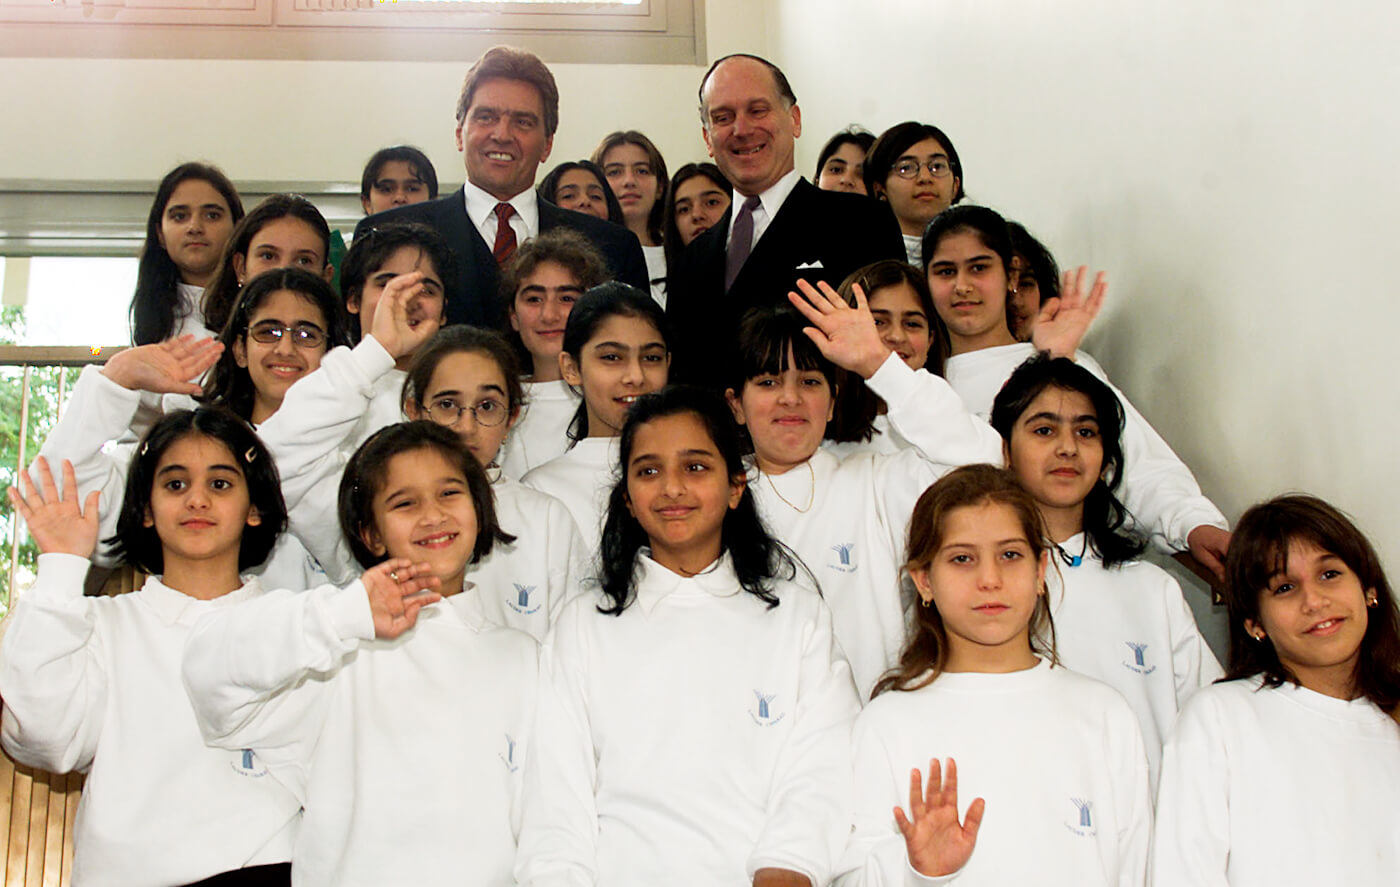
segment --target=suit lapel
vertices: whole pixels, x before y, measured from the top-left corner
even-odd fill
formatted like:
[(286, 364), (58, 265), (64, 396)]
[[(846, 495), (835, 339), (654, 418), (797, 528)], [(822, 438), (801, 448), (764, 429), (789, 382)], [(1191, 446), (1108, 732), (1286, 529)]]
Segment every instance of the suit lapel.
[(732, 292), (745, 292), (750, 285), (761, 285), (777, 277), (793, 278), (798, 257), (802, 252), (800, 242), (803, 225), (812, 217), (808, 211), (810, 204), (810, 192), (816, 189), (804, 179), (799, 179), (751, 252), (735, 281)]

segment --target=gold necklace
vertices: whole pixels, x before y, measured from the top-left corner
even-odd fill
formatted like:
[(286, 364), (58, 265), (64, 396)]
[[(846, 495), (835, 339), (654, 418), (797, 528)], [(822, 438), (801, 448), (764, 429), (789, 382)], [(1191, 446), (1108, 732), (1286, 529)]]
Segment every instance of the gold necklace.
[(772, 476), (765, 472), (764, 476), (773, 492), (780, 500), (799, 513), (807, 513), (813, 505), (815, 493), (815, 475), (809, 459), (804, 464), (808, 468), (810, 483), (809, 495), (807, 503), (804, 507), (799, 507), (785, 497), (778, 489), (772, 480)]

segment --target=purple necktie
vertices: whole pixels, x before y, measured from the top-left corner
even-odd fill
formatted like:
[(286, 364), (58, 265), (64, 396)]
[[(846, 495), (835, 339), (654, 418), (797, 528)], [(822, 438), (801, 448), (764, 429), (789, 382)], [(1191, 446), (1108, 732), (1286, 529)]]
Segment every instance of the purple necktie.
[(746, 199), (733, 222), (729, 247), (726, 259), (725, 284), (725, 292), (729, 291), (751, 252), (754, 230), (753, 211), (762, 204), (758, 196), (751, 196)]

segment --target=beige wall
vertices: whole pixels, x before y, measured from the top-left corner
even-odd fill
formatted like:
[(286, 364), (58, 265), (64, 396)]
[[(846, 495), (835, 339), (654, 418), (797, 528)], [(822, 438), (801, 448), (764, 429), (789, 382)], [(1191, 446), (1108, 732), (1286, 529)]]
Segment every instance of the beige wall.
[[(1394, 236), (1400, 120), (1387, 108), (1400, 79), (1388, 41), (1400, 26), (1400, 8), (1374, 0), (1321, 7), (1310, 0), (1225, 5), (1204, 0), (1030, 3), (1014, 0), (709, 0), (706, 11), (710, 56), (741, 49), (768, 53), (789, 71), (806, 116), (798, 163), (806, 175), (824, 136), (854, 120), (876, 130), (910, 116), (936, 122), (953, 135), (963, 156), (970, 195), (1028, 223), (1066, 263), (1086, 262), (1110, 272), (1112, 302), (1088, 346), (1184, 457), (1232, 519), (1252, 500), (1295, 487), (1315, 491), (1356, 513), (1393, 564), (1400, 564), (1400, 523), (1391, 520), (1400, 474), (1386, 442), (1396, 430), (1400, 399), (1386, 356), (1399, 313), (1384, 262)], [(450, 181), (462, 178), (452, 139), (454, 97), (466, 64), (137, 61), (0, 59), (0, 178), (153, 181), (178, 160), (205, 156), (243, 180), (356, 180), (363, 159), (381, 144), (403, 140), (424, 146)], [(603, 131), (638, 125), (656, 138), (673, 165), (704, 156), (693, 106), (698, 67), (556, 65), (564, 103), (554, 160), (585, 156)]]

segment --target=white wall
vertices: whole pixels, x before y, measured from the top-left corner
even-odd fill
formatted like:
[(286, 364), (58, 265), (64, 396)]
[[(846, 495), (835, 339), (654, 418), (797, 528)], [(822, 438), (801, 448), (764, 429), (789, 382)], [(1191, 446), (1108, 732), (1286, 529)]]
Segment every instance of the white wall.
[(1319, 5), (1309, 0), (1248, 4), (1187, 0), (1057, 0), (869, 0), (858, 13), (844, 0), (773, 0), (770, 50), (792, 79), (805, 115), (798, 165), (806, 171), (825, 136), (854, 120), (876, 131), (909, 117), (938, 124), (957, 142), (970, 196), (1028, 224), (1065, 264), (1085, 263), (1109, 271), (1111, 301), (1087, 346), (1182, 455), (1231, 520), (1255, 500), (1295, 488), (1314, 492), (1350, 510), (1377, 543), (1392, 570), (1400, 570), (1400, 466), (1391, 449), (1400, 429), (1400, 391), (1390, 359), (1400, 308), (1389, 282), (1400, 190), (1396, 151), (1400, 122), (1388, 104), (1400, 84), (1391, 36), (1400, 28), (1400, 7), (1377, 0)]

